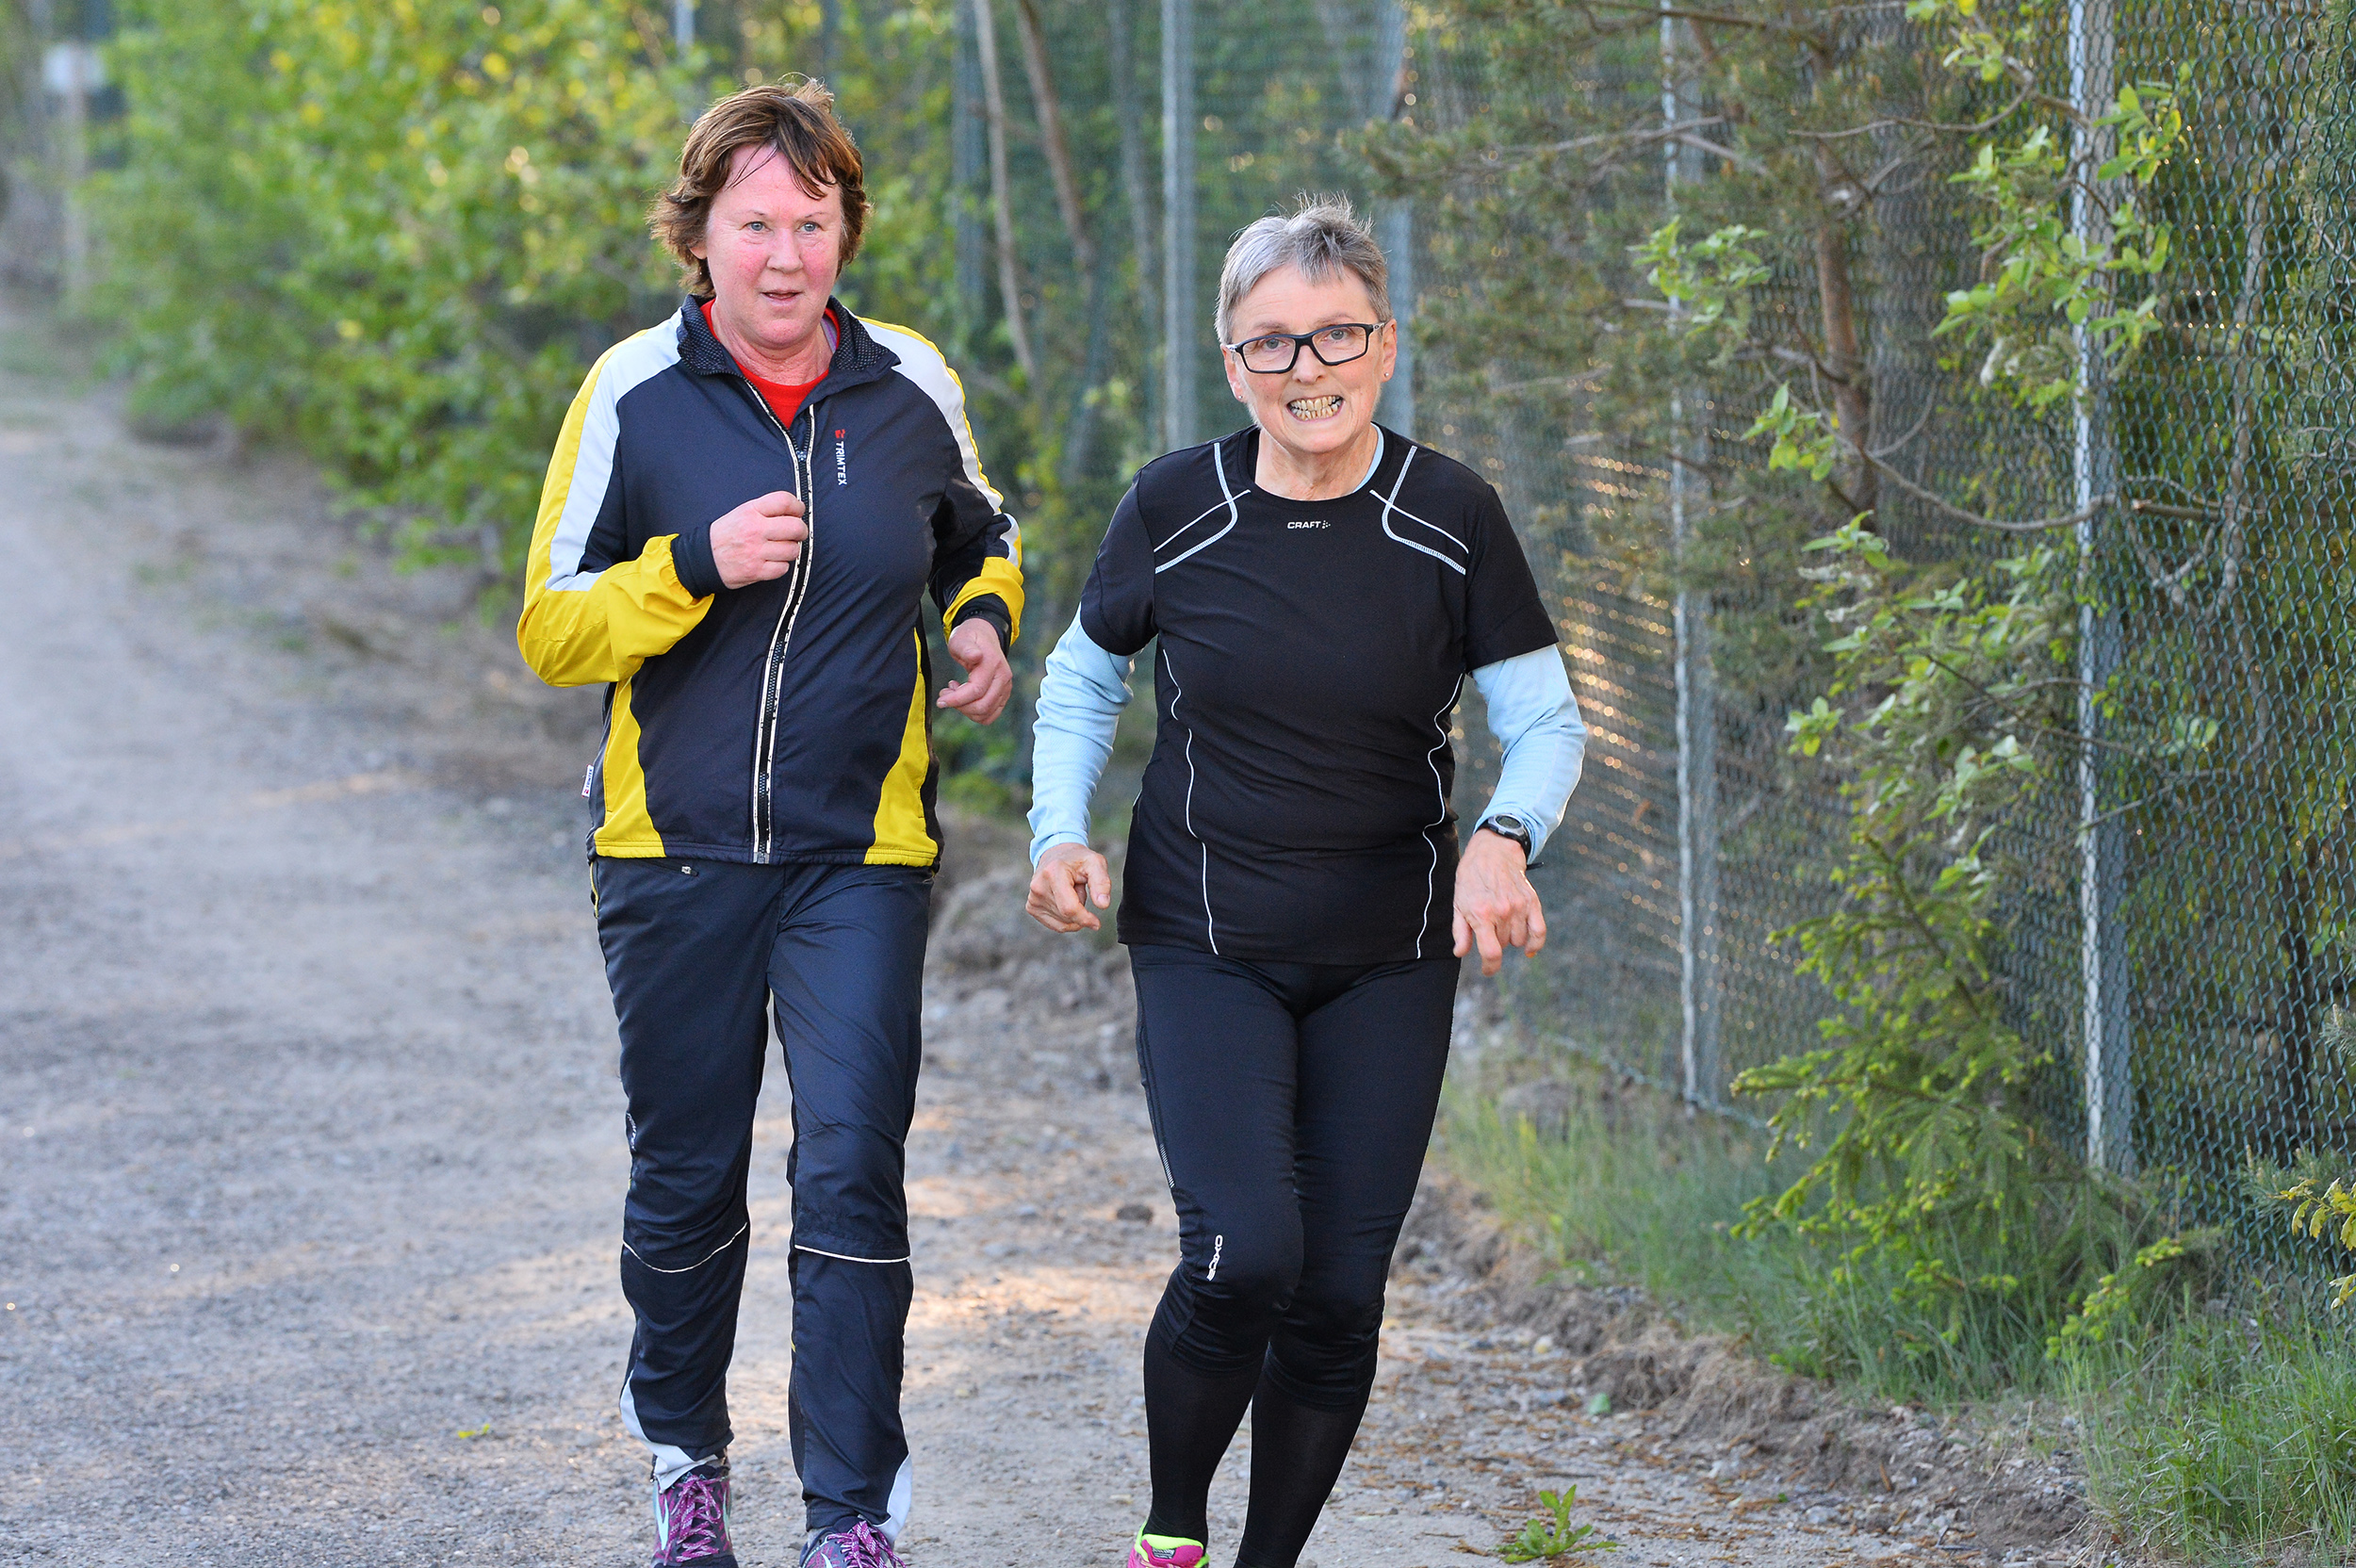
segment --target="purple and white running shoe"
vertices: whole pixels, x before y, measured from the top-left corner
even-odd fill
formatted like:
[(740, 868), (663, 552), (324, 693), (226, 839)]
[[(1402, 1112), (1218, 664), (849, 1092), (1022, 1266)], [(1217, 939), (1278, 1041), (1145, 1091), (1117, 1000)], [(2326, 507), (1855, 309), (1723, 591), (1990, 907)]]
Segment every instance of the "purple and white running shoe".
[(802, 1560), (802, 1568), (906, 1568), (890, 1542), (863, 1519), (847, 1529), (829, 1532), (818, 1540)]
[(667, 1489), (656, 1492), (653, 1504), (659, 1547), (649, 1568), (739, 1568), (728, 1534), (729, 1480), (724, 1464), (697, 1466)]

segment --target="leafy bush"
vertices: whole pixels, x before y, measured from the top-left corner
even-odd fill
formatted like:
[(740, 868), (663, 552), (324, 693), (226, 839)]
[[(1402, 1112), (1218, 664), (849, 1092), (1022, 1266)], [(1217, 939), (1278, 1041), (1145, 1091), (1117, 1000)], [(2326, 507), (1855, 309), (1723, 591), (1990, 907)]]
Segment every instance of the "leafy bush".
[(501, 7), (240, 0), (201, 7), (132, 0), (111, 57), (127, 91), (119, 168), (99, 177), (91, 198), (103, 265), (95, 308), (122, 329), (116, 358), (135, 377), (134, 410), (165, 424), (221, 414), (249, 429), (292, 433), (351, 485), (355, 499), (417, 518), (409, 542), (421, 553), (476, 552), (503, 575), (530, 521), (548, 444), (595, 354), (667, 309), (671, 291), (640, 214), (676, 158), (683, 106), (698, 101), (696, 82), (677, 64), (651, 60), (626, 10), (593, 0), (523, 0)]

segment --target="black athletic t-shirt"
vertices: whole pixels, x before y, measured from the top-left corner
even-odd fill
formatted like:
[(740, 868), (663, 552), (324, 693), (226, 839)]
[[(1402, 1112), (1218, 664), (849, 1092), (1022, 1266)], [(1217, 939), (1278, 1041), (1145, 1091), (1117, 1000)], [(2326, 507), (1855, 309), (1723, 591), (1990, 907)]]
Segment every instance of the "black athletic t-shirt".
[(1495, 490), (1464, 466), (1388, 432), (1370, 480), (1345, 497), (1304, 503), (1255, 489), (1256, 426), (1148, 465), (1118, 508), (1083, 596), (1079, 624), (1098, 646), (1125, 658), (1158, 637), (1155, 680), (1161, 725), (1133, 820), (1118, 934), (1126, 944), (1190, 946), (1238, 958), (1352, 965), (1448, 956), (1456, 844), (1451, 715), (1467, 671), (1556, 644), (1557, 632)]

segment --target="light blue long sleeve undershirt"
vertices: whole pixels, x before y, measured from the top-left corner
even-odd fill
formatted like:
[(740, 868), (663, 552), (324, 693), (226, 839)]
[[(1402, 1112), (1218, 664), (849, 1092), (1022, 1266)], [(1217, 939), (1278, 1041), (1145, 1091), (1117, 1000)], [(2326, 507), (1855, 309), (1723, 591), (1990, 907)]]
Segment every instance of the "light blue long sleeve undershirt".
[[(1128, 680), (1134, 661), (1112, 655), (1092, 643), (1075, 617), (1045, 662), (1035, 727), (1031, 858), (1034, 863), (1055, 843), (1089, 841), (1089, 805), (1111, 751), (1121, 713), (1132, 696)], [(1503, 759), (1497, 786), (1475, 825), (1499, 815), (1513, 815), (1531, 829), (1533, 861), (1559, 823), (1582, 770), (1586, 733), (1559, 648), (1546, 647), (1475, 669), (1471, 678), (1485, 701), (1489, 728), (1501, 743)]]

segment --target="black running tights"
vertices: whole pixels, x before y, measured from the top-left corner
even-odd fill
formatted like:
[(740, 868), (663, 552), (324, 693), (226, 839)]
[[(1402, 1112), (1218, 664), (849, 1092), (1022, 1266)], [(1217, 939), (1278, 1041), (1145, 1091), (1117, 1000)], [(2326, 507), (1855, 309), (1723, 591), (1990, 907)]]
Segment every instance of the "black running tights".
[(1211, 1479), (1248, 1407), (1253, 1418), (1250, 1503), (1236, 1568), (1292, 1568), (1339, 1475), (1371, 1390), (1390, 1255), (1416, 1185), (1445, 1069), (1458, 963), (1450, 958), (1357, 966), (1248, 963), (1186, 949), (1138, 947), (1131, 952), (1138, 1002), (1138, 1052), (1154, 1127), (1179, 1218), (1181, 1254), (1148, 1334), (1143, 1365), (1153, 1488), (1148, 1532), (1207, 1542), (1206, 1500)]

